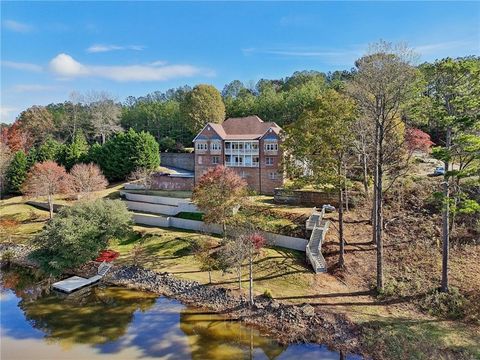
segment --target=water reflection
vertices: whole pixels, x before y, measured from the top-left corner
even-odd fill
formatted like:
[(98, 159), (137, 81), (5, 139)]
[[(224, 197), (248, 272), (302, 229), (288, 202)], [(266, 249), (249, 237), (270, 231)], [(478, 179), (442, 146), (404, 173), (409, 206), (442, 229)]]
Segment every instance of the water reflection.
[(80, 359), (199, 359), (339, 359), (339, 354), (318, 345), (302, 345), (282, 346), (272, 339), (261, 334), (255, 329), (244, 326), (239, 322), (224, 319), (220, 315), (189, 308), (176, 301), (149, 293), (114, 287), (95, 287), (67, 296), (48, 291), (49, 287), (43, 280), (34, 274), (22, 270), (2, 272), (1, 313), (2, 358), (21, 359), (31, 358)]

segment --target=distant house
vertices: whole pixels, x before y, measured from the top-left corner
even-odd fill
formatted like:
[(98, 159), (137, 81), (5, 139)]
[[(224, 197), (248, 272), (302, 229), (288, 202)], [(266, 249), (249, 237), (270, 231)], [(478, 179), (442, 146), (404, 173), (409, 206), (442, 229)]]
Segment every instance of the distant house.
[(229, 118), (221, 124), (208, 123), (193, 140), (195, 148), (195, 181), (196, 183), (207, 170), (218, 165), (222, 165), (234, 169), (240, 176), (246, 180), (250, 188), (262, 194), (273, 194), (275, 188), (283, 186), (283, 175), (280, 167), (282, 156), (280, 145), (281, 140), (279, 135), (282, 130), (275, 122), (265, 122), (257, 116), (250, 116), (241, 118)]

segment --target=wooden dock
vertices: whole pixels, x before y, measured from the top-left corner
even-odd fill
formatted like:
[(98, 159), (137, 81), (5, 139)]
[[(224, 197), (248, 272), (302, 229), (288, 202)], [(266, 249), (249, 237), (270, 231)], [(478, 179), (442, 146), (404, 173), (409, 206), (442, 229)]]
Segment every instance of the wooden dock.
[(99, 267), (97, 271), (97, 275), (91, 277), (87, 279), (82, 277), (76, 276), (71, 277), (67, 279), (57, 282), (52, 285), (54, 289), (61, 291), (68, 294), (85, 287), (97, 283), (108, 271), (113, 265), (102, 262)]

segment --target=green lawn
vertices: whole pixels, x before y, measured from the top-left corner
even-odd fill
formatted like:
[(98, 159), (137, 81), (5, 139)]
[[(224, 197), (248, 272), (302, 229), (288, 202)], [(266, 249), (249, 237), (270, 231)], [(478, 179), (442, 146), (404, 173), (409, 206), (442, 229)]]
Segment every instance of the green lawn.
[[(204, 284), (208, 283), (208, 273), (200, 270), (200, 265), (192, 253), (192, 245), (198, 239), (206, 235), (180, 230), (163, 229), (135, 226), (135, 230), (141, 234), (116, 243), (112, 246), (115, 250), (119, 251), (121, 255), (118, 261), (127, 264), (133, 261), (132, 250), (136, 244), (142, 244), (142, 255), (139, 261), (139, 265), (159, 271), (167, 271), (181, 278), (199, 281)], [(255, 260), (254, 271), (254, 285), (257, 293), (262, 293), (267, 289), (275, 296), (291, 295), (305, 292), (314, 275), (305, 263), (303, 252), (274, 247), (263, 249), (261, 255)], [(238, 288), (238, 279), (236, 273), (224, 273), (220, 271), (212, 271), (212, 283), (232, 288)], [(248, 279), (248, 268), (244, 265), (243, 272), (243, 280)], [(243, 288), (247, 289), (247, 284), (243, 283)], [(213, 238), (219, 241), (219, 238)]]
[[(382, 358), (397, 359), (407, 358), (422, 359), (437, 359), (448, 358), (463, 359), (480, 358), (480, 332), (478, 326), (469, 325), (458, 321), (446, 321), (422, 314), (407, 302), (396, 305), (378, 304), (374, 298), (365, 293), (366, 286), (355, 286), (347, 285), (348, 279), (328, 274), (315, 275), (305, 263), (304, 253), (280, 248), (265, 248), (255, 261), (254, 270), (254, 286), (256, 294), (262, 294), (266, 289), (277, 299), (292, 303), (309, 302), (319, 304), (326, 313), (345, 314), (351, 321), (362, 325), (361, 339), (371, 351)], [(142, 243), (138, 263), (147, 268), (168, 272), (179, 278), (195, 280), (205, 284), (208, 283), (208, 273), (200, 270), (200, 265), (192, 253), (192, 244), (199, 238), (206, 235), (175, 229), (163, 229), (151, 227), (135, 226), (133, 236), (112, 243), (111, 247), (122, 254), (117, 262), (121, 264), (131, 264), (133, 260), (133, 248)], [(1, 240), (22, 243), (29, 243), (36, 233), (40, 231), (48, 217), (48, 212), (26, 205), (20, 196), (0, 201), (1, 222)], [(215, 284), (234, 289), (238, 287), (236, 272), (224, 273), (215, 270), (212, 277)], [(118, 197), (119, 184), (95, 195), (99, 197)], [(242, 292), (246, 295), (247, 287), (247, 267), (244, 267)], [(351, 268), (352, 274), (347, 276), (356, 276), (355, 271)], [(357, 256), (364, 256), (360, 251)]]

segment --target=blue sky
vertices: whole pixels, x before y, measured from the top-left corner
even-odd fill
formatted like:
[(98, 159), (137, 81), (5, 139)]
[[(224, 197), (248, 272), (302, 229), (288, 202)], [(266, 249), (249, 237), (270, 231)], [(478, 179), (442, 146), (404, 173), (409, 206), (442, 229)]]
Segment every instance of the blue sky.
[(1, 1), (1, 122), (12, 122), (23, 109), (35, 104), (43, 105), (66, 100), (72, 91), (104, 90), (110, 92), (121, 102), (129, 95), (137, 96), (186, 84), (209, 83), (221, 89), (225, 83), (238, 78), (246, 83), (263, 78), (277, 78), (287, 76), (298, 70), (314, 70), (325, 71), (351, 69), (354, 61), (367, 50), (368, 44), (382, 39), (393, 42), (406, 42), (420, 54), (420, 62), (448, 56), (480, 55), (480, 2), (248, 2), (9, 2)]

